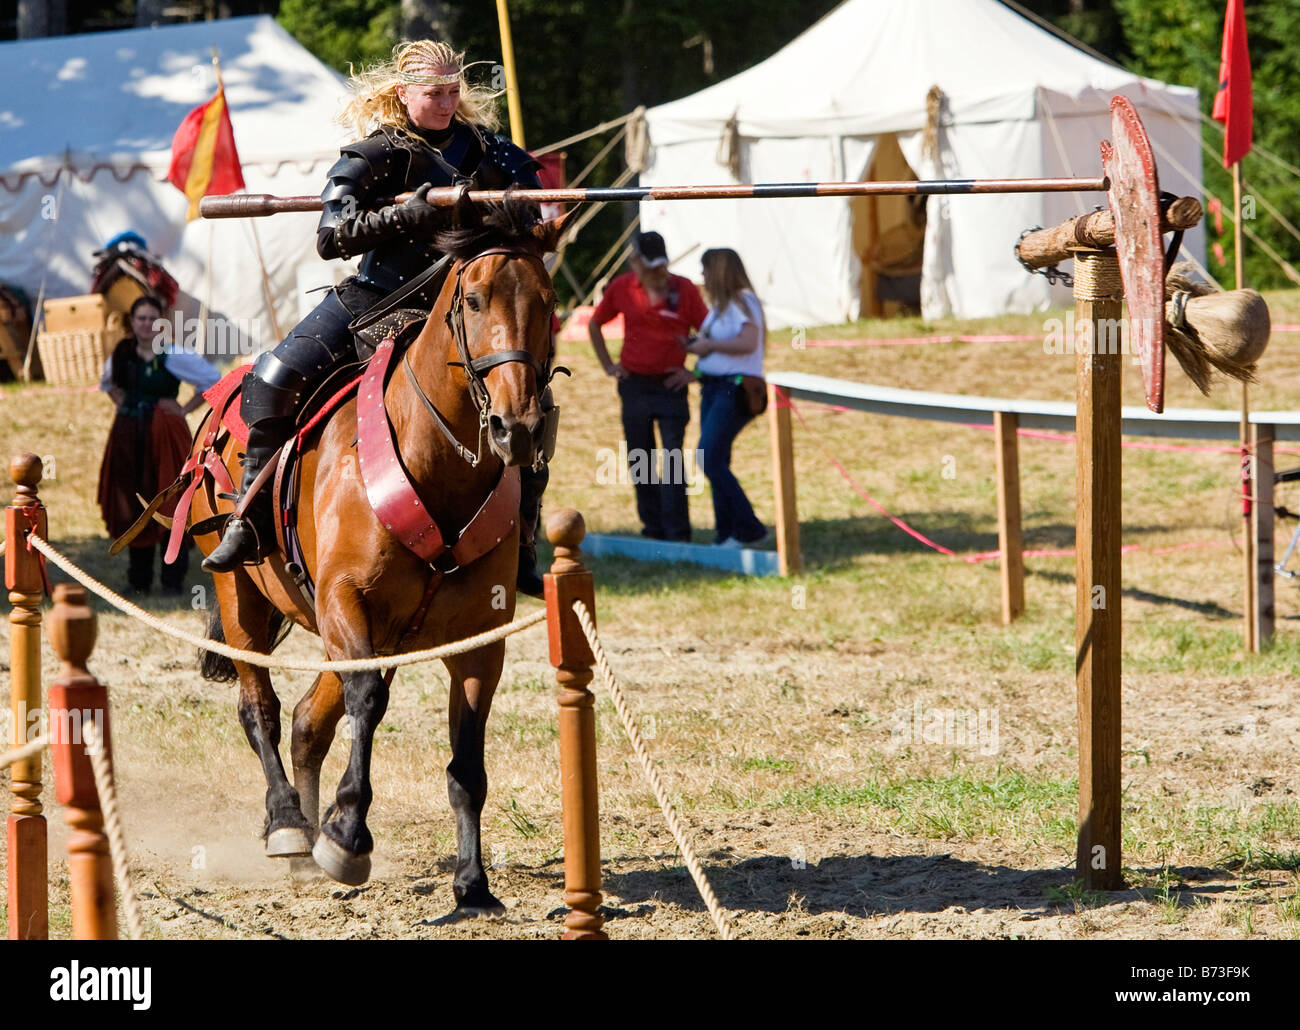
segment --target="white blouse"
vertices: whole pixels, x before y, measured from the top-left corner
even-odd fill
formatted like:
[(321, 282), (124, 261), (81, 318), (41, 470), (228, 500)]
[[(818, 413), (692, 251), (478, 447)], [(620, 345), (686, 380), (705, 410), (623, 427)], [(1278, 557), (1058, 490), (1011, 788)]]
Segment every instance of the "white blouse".
[[(165, 350), (164, 366), (169, 373), (182, 382), (190, 384), (200, 393), (205, 392), (220, 380), (222, 374), (209, 360), (191, 349), (170, 347)], [(99, 387), (101, 391), (108, 392), (113, 388), (112, 375), (112, 355), (110, 354), (104, 366)]]
[(766, 334), (762, 310), (757, 297), (752, 291), (746, 290), (739, 295), (743, 304), (733, 301), (724, 309), (712, 308), (701, 326), (700, 335), (709, 339), (730, 340), (738, 336), (746, 323), (758, 326), (756, 348), (745, 354), (711, 353), (699, 359), (695, 368), (702, 374), (720, 376), (738, 374), (762, 376)]

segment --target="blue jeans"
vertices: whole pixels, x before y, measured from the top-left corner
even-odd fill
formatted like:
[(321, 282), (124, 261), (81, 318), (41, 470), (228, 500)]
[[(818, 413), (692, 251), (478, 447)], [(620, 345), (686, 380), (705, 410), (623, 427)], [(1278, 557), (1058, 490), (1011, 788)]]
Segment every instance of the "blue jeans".
[(733, 376), (714, 377), (702, 376), (700, 455), (705, 475), (710, 480), (715, 518), (716, 542), (720, 543), (730, 537), (742, 543), (756, 542), (766, 536), (766, 528), (757, 518), (739, 482), (730, 469), (732, 445), (738, 434), (753, 417), (748, 411), (742, 389)]
[[(689, 416), (687, 387), (669, 391), (662, 383), (662, 378), (632, 374), (617, 384), (622, 406), (622, 421), (629, 454), (630, 474), (635, 487), (638, 514), (644, 526), (643, 535), (656, 539), (689, 542), (691, 533), (682, 450)], [(655, 428), (657, 423), (663, 453), (656, 453)], [(661, 473), (658, 460), (663, 457)]]

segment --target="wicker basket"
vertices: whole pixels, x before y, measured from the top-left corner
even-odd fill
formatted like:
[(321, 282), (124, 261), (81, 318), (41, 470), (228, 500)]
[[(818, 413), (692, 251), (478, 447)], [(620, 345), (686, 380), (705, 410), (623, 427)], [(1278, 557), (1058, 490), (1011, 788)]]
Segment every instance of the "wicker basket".
[(37, 342), (46, 381), (54, 385), (81, 385), (98, 383), (111, 348), (107, 334), (102, 331), (82, 329), (57, 332), (39, 332)]

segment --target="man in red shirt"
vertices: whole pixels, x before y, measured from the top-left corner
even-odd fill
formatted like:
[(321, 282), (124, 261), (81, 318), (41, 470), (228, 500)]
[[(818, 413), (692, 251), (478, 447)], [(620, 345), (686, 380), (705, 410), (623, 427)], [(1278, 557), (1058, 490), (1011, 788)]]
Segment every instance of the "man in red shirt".
[[(637, 235), (629, 263), (631, 270), (610, 282), (588, 326), (593, 349), (606, 374), (616, 378), (622, 407), (622, 421), (628, 448), (629, 469), (636, 492), (638, 513), (643, 525), (642, 535), (656, 539), (689, 542), (691, 535), (682, 446), (689, 417), (687, 386), (694, 377), (684, 366), (689, 331), (699, 328), (709, 310), (691, 280), (669, 273), (665, 244), (659, 233), (648, 232)], [(617, 363), (611, 360), (600, 327), (620, 314), (624, 317), (624, 339)], [(663, 450), (663, 473), (659, 471), (655, 444), (656, 421)]]

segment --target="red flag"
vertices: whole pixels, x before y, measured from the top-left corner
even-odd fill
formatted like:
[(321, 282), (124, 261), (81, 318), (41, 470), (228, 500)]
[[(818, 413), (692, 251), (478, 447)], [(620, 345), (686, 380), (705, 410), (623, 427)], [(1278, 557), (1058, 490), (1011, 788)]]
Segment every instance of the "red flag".
[(1251, 149), (1253, 114), (1251, 76), (1243, 0), (1229, 0), (1225, 20), (1218, 88), (1211, 116), (1225, 125), (1224, 167), (1228, 168), (1240, 161)]
[(220, 86), (212, 100), (193, 109), (185, 118), (176, 132), (172, 145), (172, 158), (168, 180), (191, 199), (187, 220), (197, 219), (199, 200), (204, 196), (229, 194), (245, 187), (224, 93), (224, 87)]

